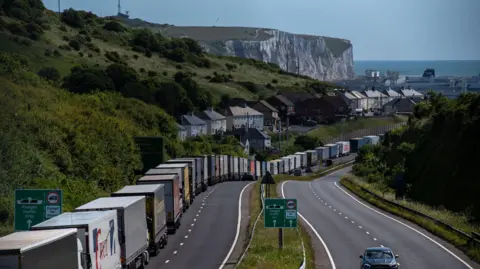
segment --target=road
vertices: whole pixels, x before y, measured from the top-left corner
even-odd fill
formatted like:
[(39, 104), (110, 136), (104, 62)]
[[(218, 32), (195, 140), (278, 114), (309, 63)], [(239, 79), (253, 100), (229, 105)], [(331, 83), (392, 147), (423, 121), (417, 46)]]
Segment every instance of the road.
[(348, 172), (352, 168), (345, 168), (313, 182), (298, 182), (290, 181), (282, 185), (285, 197), (298, 199), (299, 214), (308, 221), (307, 225), (318, 233), (316, 240), (312, 237), (312, 242), (318, 246), (326, 246), (327, 256), (335, 264), (329, 268), (360, 268), (360, 256), (365, 248), (373, 246), (387, 246), (400, 256), (399, 261), (402, 268), (414, 269), (447, 268), (480, 268), (480, 266), (472, 261), (454, 247), (412, 223), (406, 221), (373, 207), (344, 189), (338, 182), (342, 175)]
[(239, 198), (242, 192), (242, 204), (249, 199), (248, 191), (241, 192), (250, 182), (239, 182), (222, 183), (211, 187), (205, 192), (196, 197), (195, 201), (183, 216), (182, 222), (180, 227), (174, 235), (169, 235), (168, 244), (157, 257), (152, 257), (146, 269), (170, 269), (189, 268), (218, 269), (228, 254), (232, 254), (230, 250), (237, 234)]

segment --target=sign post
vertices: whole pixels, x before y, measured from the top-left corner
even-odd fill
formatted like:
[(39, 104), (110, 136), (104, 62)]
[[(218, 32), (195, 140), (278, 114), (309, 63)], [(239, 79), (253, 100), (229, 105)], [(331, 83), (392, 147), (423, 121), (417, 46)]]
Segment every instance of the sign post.
[(15, 192), (15, 204), (14, 219), (15, 231), (25, 231), (30, 230), (31, 227), (53, 217), (62, 214), (62, 190), (30, 189), (17, 189)]
[(283, 228), (297, 228), (297, 200), (295, 199), (265, 198), (264, 221), (264, 228), (279, 228), (279, 248), (282, 249), (283, 247)]

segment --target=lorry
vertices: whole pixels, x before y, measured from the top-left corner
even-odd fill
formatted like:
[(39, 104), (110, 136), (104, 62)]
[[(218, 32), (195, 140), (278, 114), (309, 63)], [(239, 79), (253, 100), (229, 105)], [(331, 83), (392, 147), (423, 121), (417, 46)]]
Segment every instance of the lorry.
[(221, 165), (220, 161), (221, 159), (221, 155), (215, 155), (215, 179), (214, 184), (216, 184), (220, 182), (221, 178)]
[(325, 147), (327, 147), (329, 150), (329, 159), (334, 159), (338, 157), (339, 153), (339, 149), (338, 148), (340, 147), (336, 144), (326, 144)]
[[(64, 245), (59, 241), (53, 249), (46, 249), (39, 254), (42, 258), (36, 257), (35, 262), (43, 262), (43, 258), (54, 257), (63, 257), (55, 261), (55, 265), (51, 267), (42, 267), (40, 266), (32, 268), (78, 268), (73, 266), (63, 266), (62, 262), (65, 249), (71, 251), (78, 248), (78, 255), (72, 256), (65, 254), (68, 258), (79, 262), (78, 267), (83, 269), (122, 268), (121, 255), (121, 250), (118, 218), (116, 210), (108, 210), (104, 211), (80, 212), (66, 212), (40, 223), (35, 225), (31, 228), (32, 232), (36, 232), (40, 235), (51, 233), (53, 238), (64, 229), (75, 230), (74, 238), (74, 246)], [(55, 256), (50, 254), (55, 252)], [(21, 266), (21, 268), (30, 268)]]
[(240, 180), (239, 165), (239, 157), (235, 156), (233, 156), (233, 172), (234, 170), (233, 174), (234, 180)]
[(350, 142), (346, 141), (340, 141), (336, 143), (339, 147), (339, 155), (342, 156), (346, 156), (350, 154)]
[(255, 161), (255, 175), (257, 181), (261, 176), (261, 162), (259, 161)]
[(294, 170), (294, 158), (291, 156), (286, 156), (281, 158), (284, 162), (285, 169), (285, 173), (288, 174), (293, 170)]
[[(194, 190), (195, 185), (193, 181), (193, 175), (192, 177), (189, 167), (190, 166), (186, 163), (164, 163), (166, 164), (161, 164), (156, 167), (155, 169), (181, 169), (183, 172), (184, 180), (182, 186), (182, 193), (185, 198), (185, 200), (189, 200), (189, 204), (193, 204), (195, 197), (195, 188)], [(147, 176), (149, 171), (148, 170), (146, 174)], [(187, 208), (189, 207), (187, 204)]]
[(195, 184), (195, 195), (197, 196), (201, 193), (203, 189), (202, 184), (202, 165), (201, 158), (199, 157), (187, 157), (183, 158), (178, 158), (167, 161), (167, 163), (184, 163), (188, 162), (190, 168), (191, 165), (192, 169), (193, 176), (192, 180), (194, 180)]
[(223, 170), (223, 181), (227, 181), (229, 178), (229, 171), (228, 167), (229, 165), (228, 158), (229, 160), (228, 155), (222, 155), (223, 161), (222, 172)]
[(302, 169), (306, 167), (307, 165), (307, 154), (304, 152), (297, 152), (295, 153), (294, 154), (294, 155), (298, 155), (300, 159), (300, 167), (298, 168), (302, 168)]
[(190, 158), (197, 158), (197, 168), (198, 166), (200, 170), (201, 188), (201, 192), (205, 192), (208, 188), (208, 156), (206, 155), (202, 155), (198, 156), (194, 156)]
[(146, 219), (145, 200), (145, 196), (133, 196), (129, 197), (109, 197), (99, 198), (81, 206), (76, 208), (74, 212), (96, 211), (117, 210), (118, 238), (120, 243), (121, 261), (123, 268), (144, 268), (149, 261), (150, 256), (148, 248), (149, 244), (148, 232)]
[(262, 161), (261, 163), (262, 169), (261, 167), (262, 171), (262, 177), (266, 175), (267, 169), (267, 163), (266, 161)]
[[(177, 175), (179, 178), (180, 195), (181, 195), (184, 207), (183, 206), (183, 211), (186, 211), (193, 202), (191, 199), (191, 194), (188, 173), (188, 164), (174, 164), (170, 164), (165, 166), (160, 165), (153, 169), (148, 170), (144, 175)], [(178, 165), (182, 165), (184, 167), (178, 167)]]
[(249, 166), (249, 171), (252, 176), (255, 176), (255, 161), (253, 160), (248, 159), (247, 162), (248, 160)]
[(270, 168), (270, 173), (273, 175), (277, 175), (278, 173), (278, 162), (277, 160), (273, 160), (269, 162)]
[(166, 164), (186, 164), (188, 165), (189, 173), (190, 193), (192, 202), (199, 193), (200, 188), (199, 183), (200, 185), (200, 175), (197, 171), (196, 166), (196, 160), (191, 158), (187, 159), (172, 159), (167, 161)]
[(234, 156), (228, 156), (228, 179), (229, 181), (233, 181), (234, 179)]
[(149, 248), (152, 256), (157, 256), (161, 248), (164, 248), (168, 241), (166, 221), (165, 199), (164, 192), (164, 184), (145, 184), (143, 185), (128, 185), (110, 195), (113, 197), (136, 196), (145, 196), (145, 204), (147, 227), (149, 235)]
[[(55, 229), (57, 230), (37, 231), (28, 231), (16, 232), (0, 238), (0, 268), (11, 269), (43, 269), (60, 268), (87, 269), (86, 265), (80, 262), (80, 255), (82, 250), (77, 238), (77, 229)], [(122, 267), (111, 266), (107, 268), (118, 269)], [(120, 264), (118, 255), (118, 266)]]
[(147, 175), (149, 176), (144, 176), (138, 179), (136, 183), (137, 185), (156, 184), (163, 184), (165, 204), (166, 224), (167, 228), (167, 232), (171, 234), (175, 234), (176, 230), (180, 227), (182, 215), (182, 212), (184, 212), (184, 205), (182, 197), (178, 187), (180, 180), (178, 176), (172, 175)]
[(358, 138), (354, 138), (350, 139), (350, 151), (353, 152), (357, 152), (361, 149), (360, 148), (364, 146), (366, 142), (366, 139), (356, 137)]
[(379, 143), (380, 139), (380, 137), (375, 135), (368, 135), (370, 136), (366, 136), (363, 138), (367, 141), (364, 142), (367, 144), (373, 145), (377, 145)]
[(215, 168), (216, 160), (215, 155), (208, 155), (207, 158), (207, 175), (208, 185), (210, 186), (214, 185), (216, 174)]
[(318, 147), (314, 149), (317, 151), (317, 158), (320, 160), (318, 161), (324, 162), (329, 159), (329, 149), (326, 147)]
[(307, 165), (311, 167), (317, 165), (318, 158), (317, 151), (315, 150), (308, 150), (306, 151), (307, 155)]
[(242, 162), (243, 168), (243, 173), (248, 173), (249, 171), (249, 160), (246, 158), (242, 158), (243, 160), (243, 164)]

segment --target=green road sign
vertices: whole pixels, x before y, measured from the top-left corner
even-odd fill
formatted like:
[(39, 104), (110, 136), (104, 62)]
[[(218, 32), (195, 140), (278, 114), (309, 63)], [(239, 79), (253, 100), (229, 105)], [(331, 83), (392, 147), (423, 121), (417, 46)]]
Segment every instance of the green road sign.
[(295, 199), (264, 198), (265, 205), (264, 210), (264, 228), (297, 228), (297, 200)]
[(14, 215), (15, 231), (23, 231), (30, 230), (30, 227), (61, 214), (62, 212), (62, 190), (30, 189), (17, 189), (15, 192), (15, 213)]

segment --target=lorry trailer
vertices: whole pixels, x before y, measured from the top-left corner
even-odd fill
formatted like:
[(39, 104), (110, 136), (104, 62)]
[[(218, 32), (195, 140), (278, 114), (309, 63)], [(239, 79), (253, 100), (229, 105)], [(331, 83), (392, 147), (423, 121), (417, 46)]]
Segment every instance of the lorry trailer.
[(339, 149), (339, 155), (342, 156), (346, 156), (350, 154), (350, 142), (345, 141), (341, 141), (336, 143), (338, 145)]
[(150, 253), (154, 256), (158, 256), (160, 248), (164, 248), (168, 241), (166, 221), (165, 199), (164, 194), (165, 189), (163, 184), (144, 184), (140, 185), (128, 185), (110, 195), (113, 197), (134, 196), (145, 196), (145, 203), (147, 227), (149, 235), (149, 245)]
[[(81, 269), (85, 268), (80, 262), (80, 251), (77, 236), (77, 229), (55, 229), (57, 230), (39, 231), (28, 231), (16, 232), (0, 238), (0, 268), (11, 269), (41, 269), (64, 268)], [(122, 267), (107, 267), (114, 269), (118, 269)]]
[[(78, 243), (78, 259), (80, 263), (79, 268), (86, 269), (122, 268), (121, 259), (121, 248), (119, 238), (119, 231), (118, 219), (116, 210), (108, 210), (106, 211), (76, 212), (67, 212), (59, 215), (33, 226), (30, 230), (40, 232), (51, 232), (56, 233), (61, 229), (73, 229), (78, 232), (75, 233), (76, 242), (74, 249)], [(73, 248), (61, 245), (56, 252), (57, 248), (46, 250), (43, 255), (50, 257), (52, 253), (57, 253), (60, 259), (56, 261), (61, 264), (63, 249)], [(75, 268), (77, 267), (63, 266), (58, 266), (48, 267), (51, 268)]]
[[(188, 180), (188, 169), (186, 164), (183, 168), (169, 168), (158, 166), (156, 168), (148, 170), (145, 174), (146, 176), (159, 175), (171, 175), (169, 176), (175, 175), (179, 176), (179, 184), (180, 194), (182, 198), (183, 209), (184, 213), (189, 207), (191, 203), (192, 204), (189, 185)], [(168, 176), (164, 178), (169, 178)]]
[(197, 189), (197, 187), (199, 183), (200, 177), (197, 173), (195, 164), (196, 164), (195, 160), (193, 159), (182, 160), (180, 159), (172, 159), (161, 165), (166, 165), (170, 164), (177, 165), (186, 164), (188, 165), (189, 175), (189, 179), (191, 200), (192, 204), (195, 198), (199, 193)]
[(145, 265), (148, 264), (150, 255), (148, 250), (149, 242), (147, 225), (146, 221), (145, 196), (132, 196), (130, 197), (113, 197), (99, 198), (79, 207), (74, 210), (76, 212), (113, 210), (117, 210), (118, 228), (118, 235), (120, 246), (122, 267), (130, 269), (133, 268), (144, 268)]
[(163, 184), (165, 202), (166, 224), (168, 233), (174, 234), (181, 224), (182, 212), (184, 212), (184, 207), (183, 200), (179, 191), (178, 185), (180, 180), (179, 180), (178, 176), (172, 175), (152, 175), (148, 176), (144, 176), (137, 180), (136, 185), (159, 184)]

